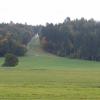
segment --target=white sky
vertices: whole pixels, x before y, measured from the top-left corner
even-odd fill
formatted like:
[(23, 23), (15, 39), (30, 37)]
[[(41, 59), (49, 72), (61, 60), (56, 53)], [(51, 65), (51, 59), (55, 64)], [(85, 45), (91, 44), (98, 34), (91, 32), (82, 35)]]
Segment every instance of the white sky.
[(96, 20), (100, 20), (100, 11), (99, 13), (100, 7), (100, 0), (0, 0), (0, 23), (3, 22), (8, 22), (12, 21), (16, 23), (16, 22), (21, 23), (23, 23), (28, 22), (26, 23), (34, 25), (41, 24), (45, 24), (47, 22), (51, 23), (56, 23), (63, 22), (63, 20), (67, 17), (71, 17), (71, 19), (79, 18), (84, 17), (87, 19), (94, 18)]

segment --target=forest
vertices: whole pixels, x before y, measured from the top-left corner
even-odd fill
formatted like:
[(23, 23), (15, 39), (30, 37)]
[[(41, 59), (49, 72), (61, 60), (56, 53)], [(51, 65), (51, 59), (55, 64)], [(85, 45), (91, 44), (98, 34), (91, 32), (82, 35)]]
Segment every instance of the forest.
[(59, 56), (73, 58), (83, 59), (90, 60), (94, 60), (99, 61), (100, 59), (100, 22), (93, 19), (86, 20), (85, 18), (78, 19), (72, 20), (71, 21), (70, 17), (67, 17), (64, 21), (63, 23), (56, 24), (48, 23), (44, 26), (42, 27), (40, 33), (39, 32), (40, 38), (40, 39), (43, 49), (46, 51)]
[(27, 51), (27, 45), (29, 41), (30, 41), (34, 34), (33, 30), (33, 26), (29, 25), (21, 24), (18, 23), (16, 24), (12, 22), (8, 23), (1, 23), (0, 26), (0, 55), (1, 57), (8, 53), (10, 53), (14, 54), (18, 56), (24, 56)]
[(58, 56), (65, 57), (83, 59), (90, 60), (94, 60), (99, 61), (100, 59), (100, 22), (93, 19), (90, 19), (88, 20), (84, 18), (71, 20), (70, 17), (67, 17), (64, 21), (64, 22), (58, 24), (48, 23), (45, 26), (41, 25), (34, 26), (25, 24), (21, 24), (17, 23), (16, 24), (12, 22), (8, 23), (1, 23), (0, 26), (0, 55), (1, 57), (5, 55), (7, 53), (12, 53), (19, 56), (24, 56), (27, 51), (27, 45), (30, 41), (32, 37), (36, 34), (40, 35), (39, 36), (41, 47), (47, 52), (54, 54)]

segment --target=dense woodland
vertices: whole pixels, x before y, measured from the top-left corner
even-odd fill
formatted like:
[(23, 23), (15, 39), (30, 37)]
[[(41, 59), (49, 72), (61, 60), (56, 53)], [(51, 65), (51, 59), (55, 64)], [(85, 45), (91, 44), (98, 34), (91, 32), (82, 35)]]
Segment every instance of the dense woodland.
[(69, 17), (65, 19), (63, 23), (57, 24), (55, 24), (55, 25), (51, 23), (52, 24), (47, 23), (47, 25), (43, 27), (42, 28), (39, 34), (40, 34), (40, 38), (43, 49), (49, 52), (57, 55), (60, 56), (73, 58), (77, 58), (91, 60), (100, 60), (100, 22), (98, 22), (93, 19), (87, 20), (83, 18), (79, 19), (71, 20)]
[(26, 47), (28, 43), (31, 39), (34, 34), (33, 30), (33, 26), (28, 25), (24, 24), (15, 24), (12, 22), (8, 23), (4, 23), (0, 24), (0, 55), (1, 57), (8, 53), (10, 53), (14, 54), (18, 56), (22, 56), (26, 53), (27, 49)]
[(4, 24), (6, 23), (4, 23), (0, 24), (0, 56), (4, 56), (7, 53), (12, 53), (19, 56), (23, 56), (26, 53), (27, 49), (27, 45), (30, 41), (33, 36), (38, 33), (41, 45), (42, 48), (46, 51), (54, 54), (59, 56), (66, 57), (83, 59), (92, 60), (100, 60), (100, 22), (96, 21), (93, 19), (87, 20), (83, 18), (79, 19), (72, 20), (68, 17), (63, 21), (65, 22), (57, 24), (47, 23), (46, 26), (38, 25), (40, 26), (33, 26), (25, 24), (15, 24), (12, 22)]

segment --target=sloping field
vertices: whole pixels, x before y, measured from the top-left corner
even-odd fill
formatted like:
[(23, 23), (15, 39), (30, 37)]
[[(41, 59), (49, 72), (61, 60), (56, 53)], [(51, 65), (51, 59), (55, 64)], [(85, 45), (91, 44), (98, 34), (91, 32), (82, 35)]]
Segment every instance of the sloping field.
[[(19, 65), (13, 68), (6, 68), (0, 67), (0, 100), (100, 100), (100, 64), (99, 62), (95, 62), (89, 61), (80, 60), (74, 59), (76, 60), (65, 58), (57, 57), (53, 55), (46, 53), (42, 50), (41, 51), (38, 39), (33, 38), (28, 47), (29, 50), (25, 57), (22, 57), (21, 56)], [(1, 58), (0, 63), (1, 66), (3, 62), (3, 58)]]

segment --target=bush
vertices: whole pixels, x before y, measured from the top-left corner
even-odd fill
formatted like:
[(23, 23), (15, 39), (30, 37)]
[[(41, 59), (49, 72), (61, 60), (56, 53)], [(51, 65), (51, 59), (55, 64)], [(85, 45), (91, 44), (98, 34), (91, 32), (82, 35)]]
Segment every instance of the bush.
[(25, 45), (20, 45), (22, 44), (18, 45), (17, 45), (15, 49), (14, 54), (18, 56), (24, 56), (27, 51), (27, 49)]
[(18, 58), (16, 55), (9, 53), (5, 55), (5, 61), (3, 65), (4, 66), (10, 67), (14, 67), (14, 66), (18, 65), (18, 61), (19, 63)]

